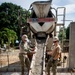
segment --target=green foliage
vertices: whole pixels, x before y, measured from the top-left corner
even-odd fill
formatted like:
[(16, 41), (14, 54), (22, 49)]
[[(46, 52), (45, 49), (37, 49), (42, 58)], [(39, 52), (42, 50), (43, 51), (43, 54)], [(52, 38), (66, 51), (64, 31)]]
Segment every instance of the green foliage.
[(69, 37), (70, 27), (68, 25), (68, 27), (64, 29), (64, 33), (62, 29), (61, 28), (58, 36), (61, 41), (63, 37), (63, 39), (69, 39)]
[(2, 3), (0, 6), (0, 30), (1, 32), (2, 28), (7, 28), (13, 30), (17, 33), (18, 39), (20, 34), (20, 29), (18, 23), (18, 18), (17, 20), (18, 16), (18, 10), (23, 8), (21, 8), (21, 7), (11, 3)]
[[(19, 10), (21, 10), (21, 15), (22, 15), (22, 24), (26, 23), (26, 14), (25, 13), (27, 13), (29, 17), (30, 14), (29, 12), (27, 12), (27, 10), (25, 10), (21, 7), (11, 3), (7, 3), (5, 2), (5, 3), (3, 3), (0, 5), (0, 31), (2, 31), (3, 28), (7, 28), (14, 31), (14, 32), (16, 32), (17, 36), (18, 36), (18, 40), (20, 40), (20, 28), (18, 24), (18, 12), (19, 12)], [(5, 38), (7, 36), (2, 34), (4, 37)], [(2, 32), (6, 34), (5, 31)], [(1, 33), (0, 34), (1, 34)], [(9, 35), (8, 36), (9, 36)], [(13, 36), (12, 36), (13, 37)], [(1, 39), (1, 38), (0, 39)], [(7, 39), (6, 40), (7, 40)]]
[(0, 32), (0, 36), (1, 34), (0, 39), (1, 39), (0, 42), (1, 44), (8, 43), (8, 44), (12, 43), (14, 46), (15, 41), (17, 38), (16, 32), (7, 28), (2, 28)]
[(66, 27), (65, 29), (61, 28), (59, 32), (59, 35), (58, 36), (60, 41), (63, 41), (61, 40), (66, 39)]

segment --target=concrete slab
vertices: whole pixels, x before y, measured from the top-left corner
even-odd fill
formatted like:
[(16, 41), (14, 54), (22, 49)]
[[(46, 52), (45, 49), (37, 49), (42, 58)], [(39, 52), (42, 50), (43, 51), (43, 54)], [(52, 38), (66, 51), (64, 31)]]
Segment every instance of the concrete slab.
[[(7, 72), (5, 73), (0, 73), (0, 75), (21, 75), (21, 72)], [(75, 75), (75, 73), (57, 73), (57, 75)], [(25, 75), (28, 75), (26, 72)], [(52, 73), (50, 74), (52, 75)]]

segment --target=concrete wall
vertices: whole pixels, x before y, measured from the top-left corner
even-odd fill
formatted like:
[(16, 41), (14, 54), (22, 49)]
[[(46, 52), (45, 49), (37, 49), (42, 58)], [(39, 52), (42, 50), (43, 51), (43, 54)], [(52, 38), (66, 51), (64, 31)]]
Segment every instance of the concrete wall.
[(70, 33), (69, 46), (69, 68), (75, 68), (75, 22), (71, 22), (70, 25)]

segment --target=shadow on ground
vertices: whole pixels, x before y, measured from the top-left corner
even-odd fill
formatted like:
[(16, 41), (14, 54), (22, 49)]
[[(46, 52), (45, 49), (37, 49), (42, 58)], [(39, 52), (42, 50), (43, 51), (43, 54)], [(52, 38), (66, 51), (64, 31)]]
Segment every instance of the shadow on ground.
[[(4, 66), (0, 67), (0, 72), (21, 72), (21, 68), (20, 63), (19, 61), (14, 63), (7, 65), (9, 66), (5, 66), (3, 67)], [(25, 68), (25, 71), (27, 71), (27, 68)]]

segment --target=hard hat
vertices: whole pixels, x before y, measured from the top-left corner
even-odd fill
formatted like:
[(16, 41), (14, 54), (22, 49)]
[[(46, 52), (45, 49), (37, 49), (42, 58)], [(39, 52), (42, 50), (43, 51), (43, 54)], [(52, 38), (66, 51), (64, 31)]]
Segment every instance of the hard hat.
[(59, 41), (59, 39), (56, 35), (53, 39), (53, 41)]
[(24, 37), (28, 38), (29, 37), (25, 34), (21, 36)]

